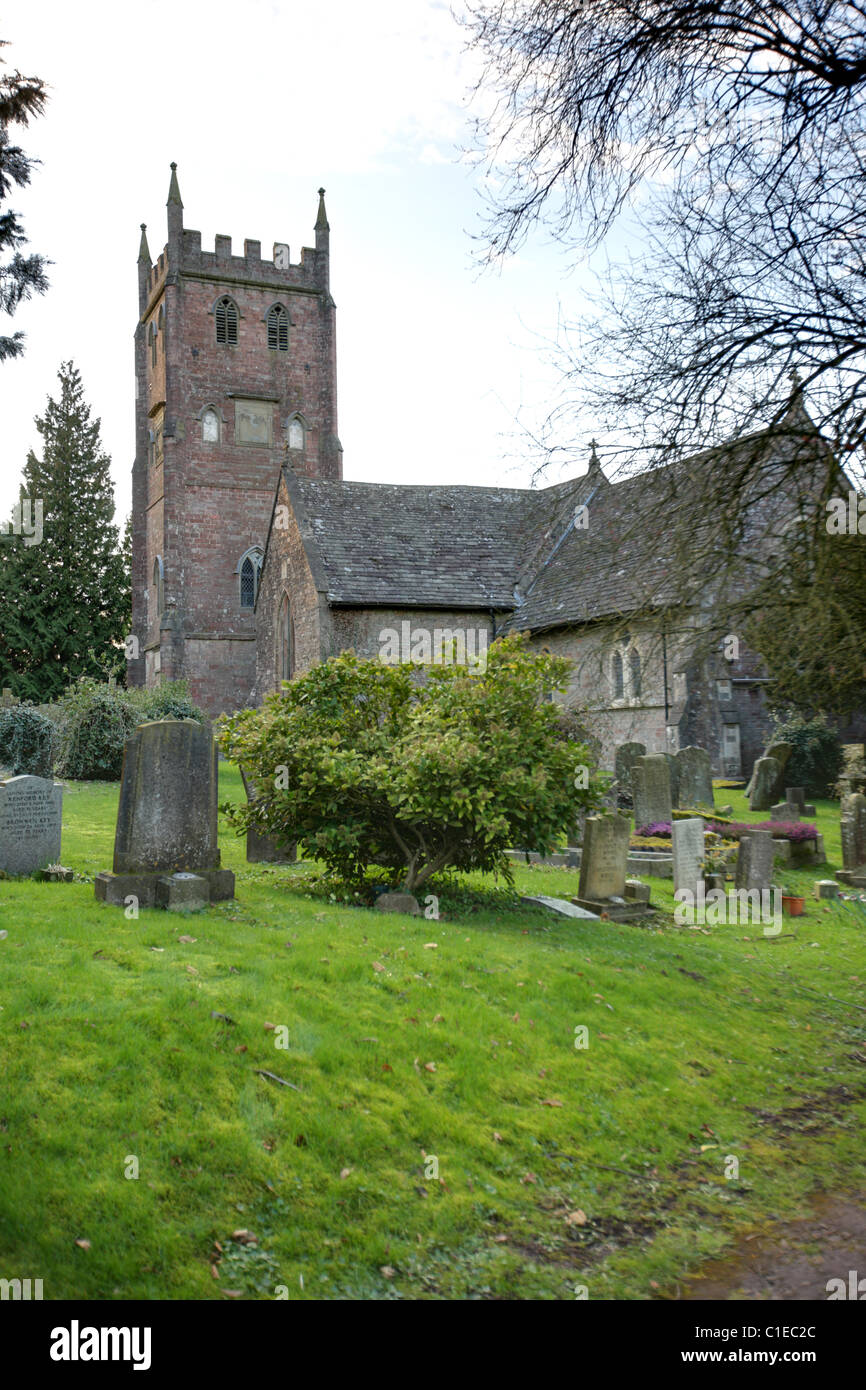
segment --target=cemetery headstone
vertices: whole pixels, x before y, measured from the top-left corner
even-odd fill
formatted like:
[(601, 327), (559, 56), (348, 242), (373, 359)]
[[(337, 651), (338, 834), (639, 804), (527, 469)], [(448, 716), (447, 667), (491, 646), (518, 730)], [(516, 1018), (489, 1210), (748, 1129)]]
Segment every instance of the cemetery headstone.
[(805, 788), (800, 787), (794, 788), (788, 787), (785, 791), (785, 799), (787, 803), (797, 805), (801, 817), (814, 817), (816, 813), (815, 805), (805, 803)]
[(836, 874), (837, 880), (850, 886), (866, 887), (866, 795), (856, 793), (843, 798), (842, 806), (841, 829), (843, 869)]
[[(247, 829), (246, 838), (246, 860), (252, 863), (291, 863), (297, 860), (297, 844), (284, 844), (274, 836), (259, 831), (252, 826)], [(240, 770), (245, 791), (249, 803), (255, 802), (258, 792), (256, 784), (241, 765)]]
[(670, 780), (670, 784), (672, 808), (677, 808), (681, 807), (680, 796), (679, 778), (680, 768), (677, 755), (670, 753), (664, 753), (668, 766)]
[(702, 806), (714, 807), (714, 798), (710, 755), (705, 749), (695, 746), (688, 746), (677, 753), (679, 797), (679, 806), (686, 809)]
[(59, 861), (61, 852), (62, 786), (51, 779), (28, 775), (19, 775), (0, 782), (0, 870), (10, 876), (29, 875)]
[[(771, 795), (771, 803), (781, 798), (783, 791), (784, 772), (793, 750), (793, 745), (784, 741), (777, 741), (770, 744), (762, 755), (763, 758), (775, 758), (780, 768), (779, 780)], [(754, 764), (752, 774), (745, 790), (745, 795), (750, 796), (754, 786), (755, 774), (759, 758)]]
[[(218, 756), (211, 727), (188, 719), (168, 719), (143, 723), (132, 733), (125, 748), (116, 831), (113, 871), (98, 874), (94, 883), (97, 899), (121, 906), (132, 896), (140, 906), (188, 909), (194, 892), (211, 902), (234, 897), (234, 874), (221, 868), (217, 837)], [(191, 883), (178, 875), (194, 875), (205, 884)]]
[(704, 821), (700, 818), (674, 820), (672, 824), (673, 868), (674, 891), (687, 890), (696, 895), (698, 883), (702, 876), (702, 866), (704, 858)]
[(781, 822), (796, 822), (800, 820), (800, 806), (796, 803), (786, 801), (777, 803), (770, 808), (770, 813), (773, 820)]
[(615, 813), (606, 815), (586, 817), (584, 843), (581, 860), (577, 905), (591, 912), (605, 913), (613, 919), (622, 920), (646, 910), (646, 904), (627, 904), (626, 899), (626, 881), (630, 831), (629, 817)]
[(632, 781), (635, 824), (636, 828), (656, 822), (670, 823), (672, 819), (672, 807), (669, 770), (665, 754), (655, 754), (637, 758), (632, 769)]
[(646, 755), (646, 747), (640, 742), (627, 742), (618, 746), (615, 752), (614, 771), (619, 803), (626, 806), (631, 805), (632, 787), (632, 768), (637, 758)]
[(764, 833), (743, 836), (740, 840), (735, 873), (735, 886), (737, 890), (745, 889), (762, 891), (771, 887), (774, 857), (776, 852), (776, 847), (771, 835)]
[(753, 812), (768, 811), (776, 799), (776, 786), (779, 778), (782, 774), (779, 764), (774, 757), (765, 757), (757, 761), (754, 768), (750, 798), (750, 808)]

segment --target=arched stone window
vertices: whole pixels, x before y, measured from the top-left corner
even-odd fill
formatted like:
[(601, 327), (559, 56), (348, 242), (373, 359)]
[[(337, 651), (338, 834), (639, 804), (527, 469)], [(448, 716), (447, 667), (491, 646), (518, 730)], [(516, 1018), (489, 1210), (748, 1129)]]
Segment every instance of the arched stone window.
[(635, 699), (640, 698), (642, 691), (641, 660), (638, 650), (633, 646), (628, 653), (630, 680), (630, 698)]
[(218, 414), (214, 409), (209, 407), (201, 415), (202, 442), (219, 442), (220, 438), (220, 422)]
[(277, 642), (277, 672), (278, 680), (291, 680), (294, 667), (294, 635), (293, 618), (288, 594), (284, 593), (279, 606), (278, 615)]
[(611, 672), (613, 695), (614, 700), (624, 698), (624, 674), (622, 656), (618, 650), (614, 650), (611, 660)]
[(236, 345), (238, 341), (238, 309), (234, 301), (230, 297), (226, 296), (218, 300), (215, 309), (215, 327), (217, 344), (228, 345)]
[(287, 438), (288, 448), (292, 450), (304, 451), (306, 440), (306, 433), (304, 423), (300, 416), (295, 415), (290, 418), (288, 425), (288, 433)]
[(164, 570), (161, 556), (155, 556), (153, 571), (153, 588), (156, 619), (160, 618), (164, 610), (165, 605), (164, 584)]
[(288, 313), (282, 304), (276, 304), (268, 312), (266, 317), (267, 329), (267, 343), (270, 350), (288, 351), (288, 332), (289, 322)]
[(250, 609), (255, 607), (258, 591), (263, 555), (261, 548), (253, 547), (242, 556), (238, 566), (240, 607)]
[(152, 367), (156, 365), (157, 358), (156, 353), (156, 330), (153, 323), (151, 323), (149, 329), (148, 340), (150, 345), (151, 357), (151, 361)]
[(165, 348), (164, 331), (165, 319), (164, 306), (161, 305), (159, 310), (158, 319), (158, 335), (160, 336), (163, 355), (165, 354)]

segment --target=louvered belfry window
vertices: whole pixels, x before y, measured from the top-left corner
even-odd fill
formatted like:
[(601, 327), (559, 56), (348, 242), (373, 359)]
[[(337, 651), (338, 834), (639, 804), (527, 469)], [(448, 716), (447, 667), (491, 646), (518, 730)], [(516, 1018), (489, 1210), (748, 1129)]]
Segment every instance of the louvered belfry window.
[(240, 600), (242, 608), (253, 608), (255, 604), (256, 576), (254, 562), (249, 555), (243, 562), (241, 570), (240, 585)]
[(288, 351), (288, 315), (284, 307), (276, 304), (267, 314), (267, 324), (268, 347), (275, 350)]
[(238, 312), (235, 303), (227, 296), (218, 301), (215, 312), (216, 326), (216, 340), (218, 344), (236, 345), (238, 340)]

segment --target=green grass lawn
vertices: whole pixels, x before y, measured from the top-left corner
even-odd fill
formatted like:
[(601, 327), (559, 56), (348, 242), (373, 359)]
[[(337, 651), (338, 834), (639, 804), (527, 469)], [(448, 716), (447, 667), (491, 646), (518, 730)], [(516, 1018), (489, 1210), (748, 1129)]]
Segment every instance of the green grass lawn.
[[(111, 866), (117, 786), (72, 784), (64, 796), (63, 861), (80, 876), (73, 885), (0, 882), (0, 1142), (0, 1277), (42, 1278), (46, 1298), (272, 1298), (280, 1287), (292, 1298), (573, 1298), (579, 1284), (594, 1298), (675, 1297), (701, 1263), (747, 1228), (802, 1213), (810, 1192), (862, 1190), (866, 1176), (861, 1129), (866, 1093), (866, 903), (808, 903), (805, 917), (785, 920), (782, 937), (766, 938), (758, 927), (675, 928), (671, 882), (652, 879), (653, 902), (662, 909), (651, 926), (569, 921), (492, 896), (443, 897), (442, 921), (387, 916), (327, 901), (310, 881), (312, 866), (247, 866), (241, 841), (222, 826), (223, 863), (237, 874), (237, 900), (188, 917), (143, 910), (138, 921), (95, 901), (91, 878)], [(821, 802), (818, 816), (831, 864), (792, 876), (806, 888), (839, 866), (839, 806)], [(575, 895), (576, 871), (519, 867), (520, 891)], [(236, 769), (221, 767), (223, 799), (243, 796)], [(719, 790), (716, 798), (749, 819), (743, 794)], [(255, 1074), (269, 1070), (300, 1089), (288, 1089)], [(575, 1048), (575, 1028), (589, 1028), (589, 1047)]]

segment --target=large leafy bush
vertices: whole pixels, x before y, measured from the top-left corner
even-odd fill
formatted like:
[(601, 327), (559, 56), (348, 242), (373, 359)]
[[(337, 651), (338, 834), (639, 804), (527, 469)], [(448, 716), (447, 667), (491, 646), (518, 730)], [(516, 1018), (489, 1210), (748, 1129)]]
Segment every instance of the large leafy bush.
[(49, 778), (53, 773), (56, 730), (52, 721), (33, 707), (26, 705), (19, 705), (0, 710), (0, 766), (9, 769), (13, 775), (27, 774)]
[(827, 797), (839, 777), (844, 761), (844, 754), (837, 731), (823, 715), (807, 715), (792, 712), (778, 719), (772, 735), (773, 741), (785, 740), (794, 746), (785, 771), (785, 785), (790, 786), (803, 786), (808, 794), (820, 797)]
[(574, 824), (579, 812), (599, 805), (600, 782), (585, 744), (563, 739), (556, 725), (561, 712), (550, 696), (565, 686), (570, 664), (559, 658), (530, 653), (521, 637), (510, 637), (492, 644), (485, 673), (472, 675), (455, 665), (414, 667), (385, 665), (346, 653), (317, 666), (270, 697), (261, 709), (243, 711), (227, 721), (219, 737), (223, 752), (241, 762), (258, 785), (255, 804), (224, 808), (240, 829), (251, 824), (320, 858), (344, 881), (358, 880), (374, 865), (410, 893), (443, 869), (498, 871), (511, 878), (505, 851), (517, 843), (546, 854)]
[(118, 780), (121, 775), (125, 743), (137, 725), (150, 720), (170, 717), (206, 720), (205, 714), (191, 702), (185, 681), (167, 682), (151, 689), (128, 689), (85, 678), (70, 686), (60, 702), (62, 720), (57, 768), (62, 776), (79, 780)]

